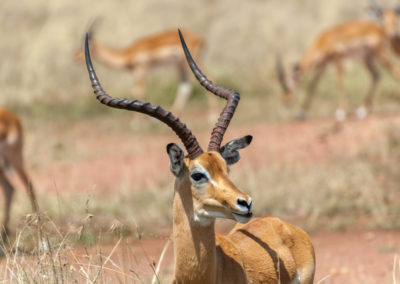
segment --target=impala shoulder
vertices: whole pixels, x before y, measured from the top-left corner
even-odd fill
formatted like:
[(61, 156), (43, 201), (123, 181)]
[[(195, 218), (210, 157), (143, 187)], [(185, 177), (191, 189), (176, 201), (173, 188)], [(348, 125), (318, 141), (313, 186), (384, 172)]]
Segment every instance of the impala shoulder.
[[(219, 265), (217, 273), (217, 283), (249, 283), (246, 279), (246, 274), (244, 260), (243, 261), (242, 253), (237, 245), (229, 237), (216, 234), (216, 247), (217, 257)], [(235, 273), (226, 273), (226, 271), (231, 271)]]
[(240, 257), (240, 251), (236, 245), (229, 237), (217, 234), (216, 235), (216, 241), (217, 251), (220, 249), (223, 254), (228, 256), (234, 259), (239, 261)]
[(266, 222), (279, 237), (282, 244), (286, 247), (292, 250), (292, 249), (297, 250), (298, 247), (306, 248), (310, 251), (313, 256), (314, 254), (314, 249), (310, 237), (305, 231), (298, 227), (292, 224), (282, 220), (276, 217), (268, 217), (270, 216), (262, 218), (264, 222)]

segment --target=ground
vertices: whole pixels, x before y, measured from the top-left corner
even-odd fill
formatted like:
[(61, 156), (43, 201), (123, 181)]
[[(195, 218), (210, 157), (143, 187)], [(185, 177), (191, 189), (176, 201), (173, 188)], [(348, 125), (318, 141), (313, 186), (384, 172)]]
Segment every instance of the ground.
[[(392, 231), (382, 231), (374, 230), (369, 231), (327, 232), (320, 232), (312, 233), (311, 236), (315, 248), (317, 264), (316, 268), (315, 283), (368, 283), (374, 284), (383, 283), (397, 283), (392, 280), (395, 274), (398, 282), (400, 279), (400, 263), (399, 258), (400, 248), (399, 244), (400, 236), (400, 232)], [(153, 265), (158, 263), (161, 253), (168, 241), (167, 237), (158, 239), (151, 239), (139, 241), (129, 244), (130, 249), (126, 249), (126, 245), (122, 245), (115, 251), (114, 260), (128, 259), (127, 254), (131, 254), (131, 260), (135, 254), (134, 260), (129, 262), (132, 265), (126, 270), (131, 276), (133, 271), (145, 279), (153, 275)], [(173, 270), (173, 257), (172, 244), (170, 244), (161, 265), (160, 275), (166, 279), (164, 275), (170, 275)], [(113, 245), (103, 247), (103, 254), (107, 256)]]
[[(128, 125), (119, 125), (114, 128), (112, 124), (94, 127), (97, 121), (80, 124), (67, 132), (63, 127), (50, 126), (50, 130), (38, 130), (41, 135), (45, 135), (44, 131), (51, 131), (60, 140), (48, 141), (46, 145), (35, 142), (29, 146), (28, 152), (36, 148), (43, 152), (30, 161), (31, 171), (41, 196), (54, 193), (64, 189), (81, 191), (85, 194), (95, 187), (95, 194), (104, 195), (113, 195), (112, 189), (120, 188), (129, 183), (135, 183), (134, 191), (147, 187), (152, 181), (156, 184), (172, 178), (168, 170), (168, 160), (164, 147), (169, 142), (177, 140), (170, 132), (159, 131), (154, 136), (148, 133), (122, 130)], [(227, 134), (227, 140), (251, 133), (254, 137), (254, 142), (243, 154), (243, 165), (256, 167), (267, 164), (283, 164), (288, 163), (301, 165), (325, 163), (333, 155), (354, 155), (367, 147), (373, 141), (380, 141), (389, 124), (398, 126), (400, 115), (377, 116), (361, 121), (351, 119), (339, 125), (328, 119), (272, 124), (242, 125), (231, 129)], [(398, 258), (400, 251), (400, 231), (352, 228), (348, 228), (344, 231), (312, 231), (311, 236), (316, 251), (317, 267), (315, 280), (324, 283), (396, 283), (391, 279), (395, 277), (400, 280), (400, 262)], [(156, 264), (170, 234), (168, 225), (157, 238), (146, 237), (141, 240), (125, 240), (116, 247), (115, 243), (99, 245), (103, 255), (107, 255), (115, 248), (112, 255), (113, 263), (131, 276), (134, 275), (146, 281), (153, 273), (152, 266)], [(161, 278), (168, 279), (173, 270), (173, 260), (172, 245), (169, 246), (160, 270)], [(208, 138), (209, 130), (199, 130), (197, 135), (204, 146)], [(42, 163), (46, 155), (51, 156), (54, 163)], [(76, 248), (76, 254), (82, 253), (83, 248)], [(227, 224), (218, 229), (226, 232)], [(158, 124), (149, 127), (160, 128)], [(79, 140), (73, 139), (79, 135)]]

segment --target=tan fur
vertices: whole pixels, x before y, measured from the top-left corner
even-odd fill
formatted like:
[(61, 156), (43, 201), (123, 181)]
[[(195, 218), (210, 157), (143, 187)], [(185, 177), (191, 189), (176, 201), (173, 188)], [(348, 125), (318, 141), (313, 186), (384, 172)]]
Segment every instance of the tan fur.
[(20, 121), (17, 116), (5, 109), (0, 108), (0, 157), (2, 161), (2, 165), (0, 168), (0, 184), (5, 194), (5, 207), (1, 232), (3, 236), (8, 230), (10, 211), (13, 193), (14, 190), (12, 186), (9, 182), (6, 176), (6, 167), (12, 167), (21, 179), (26, 189), (28, 195), (30, 199), (33, 211), (38, 212), (38, 206), (32, 184), (24, 168), (23, 155), (22, 151), (23, 147), (23, 130)]
[(382, 63), (383, 66), (388, 69), (397, 80), (400, 80), (400, 71), (389, 59), (386, 54), (387, 48), (391, 48), (397, 55), (399, 52), (397, 30), (397, 16), (395, 12), (391, 10), (387, 10), (382, 12), (382, 19), (381, 23), (370, 20), (356, 20), (347, 22), (333, 27), (326, 30), (316, 37), (316, 38), (302, 57), (288, 80), (288, 84), (289, 88), (285, 88), (284, 97), (286, 101), (291, 101), (293, 95), (303, 78), (311, 72), (316, 72), (310, 85), (310, 89), (302, 106), (302, 114), (305, 114), (311, 104), (312, 96), (320, 79), (322, 74), (328, 65), (334, 65), (337, 71), (339, 96), (338, 101), (339, 109), (346, 109), (348, 104), (343, 85), (343, 60), (353, 58), (360, 58), (364, 61), (365, 66), (372, 77), (372, 84), (369, 90), (366, 98), (364, 104), (368, 110), (371, 106), (379, 76), (377, 69), (375, 66), (375, 61)]
[[(128, 46), (121, 49), (117, 49), (111, 48), (102, 44), (96, 40), (92, 38), (91, 49), (92, 55), (106, 65), (112, 68), (131, 70), (134, 71), (135, 78), (134, 95), (140, 99), (144, 99), (145, 88), (145, 84), (148, 72), (154, 68), (161, 65), (171, 64), (177, 66), (180, 73), (180, 84), (188, 84), (185, 56), (182, 50), (177, 30), (168, 30), (160, 33), (138, 39)], [(195, 59), (199, 56), (204, 46), (204, 40), (200, 36), (188, 31), (183, 31), (187, 43)], [(173, 110), (181, 111), (185, 104), (187, 93), (180, 94), (178, 90)], [(79, 50), (75, 55), (76, 59), (83, 60), (84, 58), (83, 50)]]
[[(151, 115), (171, 127), (185, 145), (188, 156), (184, 157), (184, 150), (175, 143), (168, 144), (166, 149), (170, 159), (170, 170), (176, 178), (175, 182), (173, 204), (173, 232), (175, 264), (173, 283), (290, 283), (312, 283), (315, 269), (315, 258), (310, 238), (301, 230), (278, 219), (268, 217), (251, 220), (252, 214), (252, 198), (238, 189), (229, 178), (228, 164), (232, 165), (239, 160), (238, 150), (245, 148), (252, 142), (252, 136), (248, 135), (234, 140), (221, 147), (222, 138), (238, 103), (239, 95), (236, 91), (217, 87), (205, 79), (198, 79), (200, 83), (214, 94), (227, 99), (227, 103), (219, 118), (210, 140), (209, 149), (216, 149), (217, 151), (203, 152), (194, 135), (178, 118), (160, 107), (154, 107), (154, 111), (146, 110), (146, 103), (139, 102), (137, 108), (129, 108), (121, 105), (127, 103), (131, 105), (135, 102), (112, 98), (104, 92), (95, 74), (89, 54), (88, 37), (85, 39), (86, 60), (92, 86), (99, 101), (111, 107), (123, 108)], [(227, 236), (216, 235), (214, 228), (216, 218), (232, 219), (245, 224), (237, 227)], [(188, 60), (197, 78), (205, 78), (192, 60)], [(184, 50), (188, 54), (183, 38), (181, 37)]]
[[(210, 218), (208, 222), (201, 223), (196, 220), (195, 213), (205, 208), (223, 214), (226, 218), (235, 219), (232, 214), (235, 210), (235, 203), (238, 198), (249, 200), (249, 196), (237, 189), (228, 177), (228, 168), (222, 157), (217, 152), (207, 152), (192, 160), (186, 159), (183, 176), (176, 178), (173, 211), (173, 229), (175, 260), (175, 270), (174, 283), (289, 283), (300, 276), (300, 283), (312, 283), (314, 275), (315, 259), (313, 247), (310, 239), (304, 231), (290, 224), (273, 217), (254, 218), (245, 224), (239, 224), (226, 236), (215, 234), (214, 227), (214, 218)], [(189, 178), (191, 171), (196, 165), (200, 165), (207, 170), (215, 184), (210, 183), (202, 190), (193, 186)]]
[[(22, 143), (22, 128), (19, 119), (12, 113), (6, 110), (7, 109), (0, 108), (0, 140), (3, 141), (7, 141), (8, 144), (15, 144)], [(9, 136), (11, 136), (16, 137), (10, 140)]]
[(341, 59), (348, 56), (355, 55), (359, 52), (364, 53), (377, 51), (382, 48), (385, 43), (386, 34), (382, 26), (375, 22), (371, 21), (354, 21), (342, 24), (327, 30), (318, 36), (301, 59), (299, 64), (303, 73), (308, 71), (309, 69), (326, 62)]
[[(129, 69), (138, 66), (144, 66), (148, 67), (159, 64), (167, 63), (170, 61), (184, 61), (185, 59), (181, 47), (178, 35), (176, 30), (168, 30), (163, 32), (136, 40), (130, 46), (120, 49), (116, 49), (110, 48), (93, 39), (91, 46), (91, 52), (95, 58), (99, 59), (105, 64), (115, 68), (124, 68)], [(197, 56), (204, 44), (204, 40), (199, 36), (189, 31), (184, 31), (183, 33), (189, 47), (193, 52), (194, 56)], [(76, 53), (76, 58), (83, 59), (84, 55), (81, 50)]]

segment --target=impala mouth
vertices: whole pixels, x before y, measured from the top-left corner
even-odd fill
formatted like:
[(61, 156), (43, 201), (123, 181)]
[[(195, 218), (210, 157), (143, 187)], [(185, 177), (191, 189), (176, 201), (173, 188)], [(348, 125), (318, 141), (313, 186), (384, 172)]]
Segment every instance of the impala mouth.
[(245, 214), (243, 214), (232, 212), (233, 215), (236, 220), (241, 223), (247, 223), (251, 218), (253, 214), (252, 212), (249, 212)]

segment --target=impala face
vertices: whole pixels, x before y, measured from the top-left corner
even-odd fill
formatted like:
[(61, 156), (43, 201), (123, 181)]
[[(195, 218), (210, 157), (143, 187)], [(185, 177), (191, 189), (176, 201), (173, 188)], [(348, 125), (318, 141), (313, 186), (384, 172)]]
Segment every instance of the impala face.
[(242, 149), (248, 146), (252, 140), (252, 136), (245, 136), (234, 140), (221, 147), (220, 152), (214, 151), (205, 152), (194, 158), (184, 157), (184, 151), (176, 144), (172, 143), (167, 146), (167, 150), (170, 160), (170, 169), (176, 178), (176, 188), (178, 192), (188, 194), (188, 188), (190, 188), (190, 195), (191, 203), (193, 207), (194, 221), (207, 225), (216, 218), (223, 218), (232, 219), (242, 223), (248, 222), (252, 216), (252, 200), (250, 196), (241, 192), (232, 182), (229, 178), (229, 166), (239, 161), (240, 157), (238, 150)]
[(204, 219), (225, 218), (232, 219), (242, 223), (248, 222), (252, 216), (252, 200), (250, 196), (241, 192), (231, 181), (228, 176), (229, 172), (228, 165), (219, 153), (215, 152), (206, 152), (194, 160), (185, 159), (185, 164), (188, 170), (188, 177), (191, 184), (191, 188), (194, 204), (195, 216), (200, 222)]
[(389, 36), (395, 36), (397, 32), (397, 22), (398, 12), (394, 10), (385, 10), (387, 11), (383, 11), (381, 17), (382, 23), (385, 28), (386, 31)]

